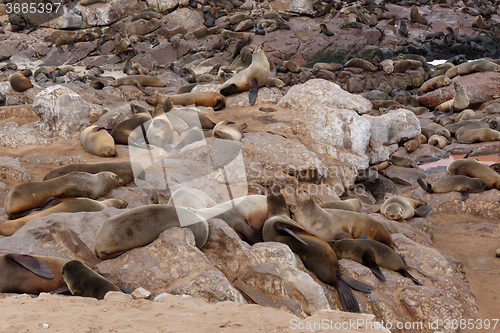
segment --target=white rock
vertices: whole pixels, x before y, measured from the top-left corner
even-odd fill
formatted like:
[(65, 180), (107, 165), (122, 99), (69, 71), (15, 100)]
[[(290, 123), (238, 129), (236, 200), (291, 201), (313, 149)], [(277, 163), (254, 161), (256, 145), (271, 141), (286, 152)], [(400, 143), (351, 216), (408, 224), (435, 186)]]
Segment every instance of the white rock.
[(400, 109), (396, 110), (392, 110), (383, 115), (377, 116), (363, 115), (362, 117), (371, 123), (371, 135), (373, 140), (384, 145), (389, 145), (401, 142), (400, 141), (414, 138), (421, 133), (420, 122), (414, 113), (405, 109)]

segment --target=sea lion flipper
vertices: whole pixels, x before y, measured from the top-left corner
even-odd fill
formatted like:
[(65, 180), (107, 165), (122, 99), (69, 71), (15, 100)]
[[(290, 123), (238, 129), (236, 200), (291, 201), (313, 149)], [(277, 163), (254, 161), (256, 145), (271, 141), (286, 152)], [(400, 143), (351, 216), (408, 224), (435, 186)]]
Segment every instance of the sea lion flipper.
[(72, 295), (70, 290), (69, 289), (67, 285), (66, 285), (62, 287), (57, 289), (50, 292), (50, 294), (55, 295), (53, 294), (62, 295)]
[(249, 99), (250, 105), (254, 105), (255, 104), (258, 93), (258, 86), (257, 79), (253, 77), (249, 80)]
[(364, 234), (366, 235), (363, 235), (357, 238), (358, 239), (368, 239), (368, 235)]
[(341, 275), (341, 280), (346, 283), (349, 287), (355, 290), (367, 293), (369, 293), (373, 291), (373, 287), (345, 275)]
[(237, 85), (233, 83), (233, 84), (228, 85), (228, 86), (221, 89), (220, 92), (222, 95), (227, 96), (232, 94), (236, 92)]
[(242, 236), (241, 238), (247, 241), (252, 245), (256, 243), (262, 242), (264, 241), (263, 239), (262, 232), (257, 229), (256, 228), (245, 223), (237, 223), (234, 227), (234, 229), (238, 234)]
[(288, 235), (292, 237), (301, 243), (307, 246), (308, 244), (298, 236), (289, 228), (284, 224), (278, 223), (276, 223), (276, 228), (279, 233), (284, 235)]
[(33, 257), (29, 255), (17, 254), (7, 254), (6, 257), (11, 260), (17, 263), (30, 271), (39, 276), (48, 279), (52, 279), (56, 277), (52, 273), (51, 269), (41, 260), (37, 258)]
[(346, 311), (356, 313), (360, 313), (359, 305), (354, 295), (346, 282), (341, 279), (340, 279), (337, 287), (336, 288), (340, 300), (343, 308), (345, 312)]
[(403, 269), (398, 272), (404, 277), (410, 278), (416, 285), (421, 285), (419, 286), (423, 285), (415, 278), (405, 269)]
[(425, 216), (432, 210), (432, 206), (420, 206), (414, 210), (415, 212), (414, 216), (421, 217)]
[(461, 193), (460, 191), (462, 201), (466, 200), (469, 196), (469, 192), (467, 191), (462, 191)]
[(380, 268), (377, 264), (374, 257), (373, 253), (369, 252), (366, 252), (362, 257), (362, 264), (368, 268), (379, 278), (383, 281), (385, 282), (386, 280)]
[(145, 89), (145, 88), (140, 82), (136, 81), (135, 83), (137, 88), (144, 92), (147, 95), (151, 95), (151, 93)]
[(60, 53), (64, 53), (64, 51), (61, 45), (58, 45), (57, 48), (59, 52)]
[(420, 178), (417, 178), (417, 182), (423, 190), (430, 193), (432, 192), (429, 192), (429, 188), (428, 186), (429, 184), (424, 182), (422, 178), (418, 177)]

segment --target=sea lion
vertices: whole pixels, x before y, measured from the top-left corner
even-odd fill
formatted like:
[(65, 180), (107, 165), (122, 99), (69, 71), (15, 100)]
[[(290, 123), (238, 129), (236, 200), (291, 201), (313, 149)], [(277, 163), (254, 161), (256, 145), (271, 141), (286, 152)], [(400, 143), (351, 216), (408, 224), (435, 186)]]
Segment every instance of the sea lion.
[(215, 111), (220, 110), (225, 107), (226, 100), (224, 96), (220, 93), (214, 92), (190, 92), (186, 93), (174, 95), (170, 95), (166, 96), (169, 97), (175, 105), (189, 106), (190, 105), (213, 107)]
[(394, 107), (392, 106), (397, 107), (401, 106), (401, 104), (393, 100), (372, 100), (372, 106), (374, 109), (387, 108)]
[(204, 140), (205, 138), (203, 132), (199, 127), (195, 126), (183, 132), (179, 138), (179, 143), (175, 146), (174, 150), (179, 150), (181, 149), (185, 146), (195, 142)]
[(497, 64), (491, 61), (484, 59), (478, 59), (480, 60), (476, 60), (462, 63), (461, 64), (457, 66), (458, 73), (459, 75), (463, 75), (472, 73), (477, 72), (482, 72), (489, 71), (500, 72), (500, 65)]
[(225, 82), (220, 90), (220, 93), (225, 96), (248, 90), (249, 92), (249, 99), (250, 105), (254, 105), (258, 94), (258, 89), (266, 84), (269, 77), (270, 71), (269, 63), (263, 49), (263, 45), (261, 45), (253, 51), (252, 62), (249, 67), (233, 76), (232, 78)]
[(428, 80), (424, 82), (424, 84), (419, 88), (418, 92), (421, 93), (426, 93), (430, 91), (432, 91), (444, 86), (451, 84), (451, 79), (449, 78), (445, 75), (442, 75), (435, 77)]
[(267, 204), (267, 198), (263, 195), (249, 195), (225, 202), (209, 208), (193, 210), (207, 219), (212, 218), (219, 218), (223, 220), (244, 240), (251, 244), (257, 243), (262, 241), (262, 236), (260, 232), (266, 219), (268, 211)]
[(120, 162), (111, 162), (89, 163), (75, 163), (62, 166), (53, 170), (46, 174), (42, 181), (50, 180), (67, 174), (74, 171), (85, 172), (92, 174), (96, 174), (106, 170), (115, 173), (121, 179), (124, 185), (134, 179), (134, 169), (136, 169), (138, 176), (142, 167), (139, 162), (124, 161)]
[[(148, 129), (146, 126), (148, 121), (152, 119), (151, 115), (148, 113), (139, 113), (119, 123), (114, 127), (110, 133), (114, 140), (116, 144), (122, 144), (127, 145), (130, 143), (136, 143), (141, 142), (142, 137), (139, 135), (146, 135)], [(142, 133), (134, 130), (140, 126), (142, 127)]]
[(443, 136), (438, 134), (433, 134), (428, 140), (428, 144), (431, 145), (432, 145), (440, 149), (442, 149), (447, 145), (448, 145), (449, 140), (447, 139)]
[(161, 13), (160, 13), (156, 11), (148, 10), (150, 11), (143, 11), (137, 14), (132, 17), (131, 22), (133, 22), (142, 19), (149, 20), (153, 18), (157, 19), (161, 19), (162, 17)]
[(65, 282), (61, 274), (61, 269), (68, 259), (44, 256), (34, 256), (23, 254), (18, 254), (10, 253), (10, 254), (0, 254), (0, 293), (24, 293), (37, 295), (42, 292), (49, 292), (56, 290), (65, 286)]
[(204, 25), (207, 27), (211, 27), (215, 26), (215, 17), (214, 17), (212, 12), (211, 12), (210, 8), (202, 6), (201, 8), (203, 13), (204, 21)]
[(427, 138), (425, 135), (421, 134), (415, 138), (410, 140), (403, 144), (408, 153), (410, 153), (416, 150), (420, 145), (425, 143), (427, 142)]
[(343, 66), (346, 67), (351, 67), (360, 68), (366, 71), (376, 72), (379, 69), (370, 62), (360, 58), (354, 58), (350, 60)]
[(18, 92), (23, 92), (32, 87), (33, 87), (29, 78), (24, 75), (23, 73), (19, 72), (15, 72), (9, 76), (9, 82), (13, 90), (17, 91)]
[(404, 20), (400, 20), (400, 25), (398, 30), (402, 37), (407, 38), (409, 35), (407, 26), (405, 21)]
[(80, 5), (85, 6), (91, 5), (97, 3), (107, 3), (107, 0), (80, 0), (79, 3)]
[(489, 128), (481, 128), (479, 129), (472, 129), (462, 132), (457, 132), (456, 139), (457, 137), (457, 143), (465, 143), (469, 144), (472, 143), (481, 142), (500, 141), (500, 132)]
[(116, 156), (117, 152), (115, 148), (115, 143), (113, 137), (109, 134), (105, 128), (95, 125), (91, 125), (82, 131), (81, 136), (81, 141), (86, 151), (93, 155), (105, 157), (111, 157)]
[(75, 212), (83, 212), (81, 211), (89, 212), (100, 211), (109, 207), (113, 207), (121, 209), (126, 207), (128, 204), (126, 201), (118, 199), (109, 199), (102, 201), (97, 201), (87, 198), (61, 198), (49, 203), (52, 206), (38, 213), (26, 216), (21, 218), (0, 223), (0, 234), (6, 236), (10, 236), (13, 234), (27, 223), (32, 220), (55, 213), (66, 212), (70, 213)]
[(327, 24), (321, 23), (320, 26), (320, 32), (318, 33), (322, 33), (329, 37), (334, 36), (334, 32), (330, 31), (326, 25)]
[(500, 113), (500, 103), (493, 103), (487, 106), (482, 109), (482, 112), (486, 114), (496, 114)]
[(448, 116), (448, 115), (443, 114), (436, 117), (433, 117), (432, 120), (436, 123), (444, 127), (449, 124), (455, 123), (453, 122), (455, 121)]
[[(380, 213), (384, 215), (386, 218), (399, 221), (404, 220), (411, 218), (415, 215), (419, 216), (423, 216), (429, 212), (431, 208), (426, 206), (424, 208), (425, 203), (423, 202), (414, 200), (409, 198), (397, 196), (393, 196), (386, 199), (382, 205), (380, 209)], [(422, 207), (419, 209), (417, 208)]]
[(422, 67), (422, 63), (420, 61), (416, 60), (409, 59), (405, 59), (398, 62), (394, 65), (394, 73), (403, 73), (408, 70), (414, 70), (418, 68), (418, 67)]
[(168, 205), (171, 205), (183, 207), (188, 207), (197, 209), (200, 208), (208, 208), (216, 206), (217, 204), (213, 199), (206, 194), (206, 193), (194, 188), (179, 188), (173, 193), (168, 202)]
[(421, 128), (421, 133), (426, 136), (427, 139), (431, 137), (431, 136), (435, 134), (439, 134), (449, 139), (451, 138), (451, 135), (449, 131), (444, 127), (440, 125), (433, 122), (429, 122), (424, 128)]
[(406, 109), (412, 112), (416, 115), (421, 115), (429, 111), (429, 109), (425, 107), (421, 106), (417, 107), (408, 106), (404, 106), (404, 109)]
[(393, 60), (389, 59), (386, 59), (380, 63), (380, 64), (385, 72), (388, 74), (392, 73), (394, 70), (394, 64)]
[(189, 128), (189, 126), (185, 121), (178, 117), (172, 114), (166, 113), (165, 114), (165, 115), (169, 120), (172, 125), (174, 131), (175, 131), (179, 134), (181, 134)]
[(354, 312), (360, 312), (358, 303), (347, 283), (342, 278), (337, 258), (330, 246), (320, 238), (307, 231), (290, 218), (286, 216), (287, 206), (283, 196), (272, 195), (268, 201), (269, 211), (274, 213), (268, 216), (263, 227), (263, 235), (264, 241), (280, 242), (288, 245), (292, 251), (301, 257), (304, 264), (311, 271), (322, 281), (333, 286), (337, 291), (342, 305), (345, 311)]
[(412, 168), (416, 168), (416, 163), (414, 159), (407, 157), (392, 155), (390, 158), (390, 162), (394, 165), (396, 166)]
[(245, 34), (242, 32), (236, 32), (224, 29), (220, 28), (222, 29), (219, 29), (219, 33), (221, 34), (224, 39), (228, 39), (232, 38), (243, 39), (245, 38)]
[(393, 242), (391, 236), (385, 227), (379, 222), (366, 215), (360, 213), (338, 209), (323, 209), (306, 193), (296, 192), (295, 194), (297, 208), (294, 214), (297, 222), (306, 230), (318, 236), (327, 242), (341, 238), (345, 238), (345, 234), (353, 238), (358, 238), (367, 235), (369, 239), (377, 240), (393, 248)]
[(343, 69), (343, 67), (341, 64), (333, 63), (325, 63), (317, 62), (319, 63), (315, 63), (313, 67), (313, 72), (316, 73), (321, 69), (326, 70), (333, 72), (335, 72), (339, 71)]
[(472, 178), (467, 176), (459, 175), (452, 175), (444, 178), (433, 184), (427, 183), (429, 182), (424, 182), (421, 178), (417, 178), (418, 183), (422, 189), (429, 193), (447, 193), (453, 191), (460, 192), (463, 200), (467, 198), (469, 193), (478, 193), (483, 191), (487, 187), (486, 183), (483, 179), (477, 178)]
[(418, 7), (414, 5), (411, 10), (410, 15), (410, 21), (413, 25), (413, 23), (418, 23), (426, 25), (428, 24), (427, 18), (426, 20), (420, 13), (419, 14)]
[(473, 159), (467, 158), (468, 159), (456, 160), (450, 163), (447, 168), (448, 174), (453, 175), (459, 175), (466, 176), (474, 178), (480, 178), (486, 182), (486, 189), (495, 189), (500, 190), (500, 175), (486, 165), (478, 161)]
[(122, 292), (115, 284), (114, 284), (99, 274), (95, 272), (80, 261), (78, 260), (70, 260), (61, 269), (62, 276), (73, 296), (92, 297), (100, 300), (104, 299), (107, 292), (112, 291)]
[(491, 25), (487, 24), (484, 20), (484, 19), (481, 15), (477, 15), (475, 20), (473, 24), (472, 23), (472, 27), (482, 29), (488, 30), (491, 29)]
[(131, 42), (129, 38), (127, 37), (122, 37), (120, 41), (118, 43), (115, 48), (115, 54), (118, 55), (124, 53), (131, 44)]
[(361, 213), (362, 207), (361, 201), (360, 200), (356, 198), (352, 198), (352, 199), (343, 200), (331, 201), (318, 204), (321, 208), (332, 209), (339, 209), (351, 211)]
[(419, 281), (409, 274), (406, 265), (402, 256), (401, 256), (392, 249), (384, 244), (372, 240), (358, 239), (344, 239), (330, 242), (329, 244), (335, 253), (338, 259), (348, 259), (357, 261), (367, 267), (379, 278), (383, 281), (387, 281), (379, 267), (383, 267), (398, 272), (403, 276), (409, 278), (417, 285), (422, 285)]
[(213, 136), (217, 138), (232, 140), (240, 141), (243, 137), (243, 133), (241, 127), (233, 122), (227, 121), (222, 121), (217, 124), (213, 129)]
[(146, 134), (148, 142), (153, 145), (160, 147), (164, 147), (166, 144), (169, 145), (172, 143), (174, 137), (173, 134), (174, 130), (172, 124), (167, 116), (163, 114), (152, 119), (148, 127)]
[(123, 184), (123, 181), (114, 173), (108, 171), (104, 171), (94, 175), (84, 172), (72, 172), (66, 175), (46, 181), (25, 183), (15, 186), (7, 195), (4, 202), (5, 212), (12, 220), (16, 214), (24, 212), (37, 207), (50, 197), (85, 197), (95, 199), (107, 193), (112, 189)]
[(200, 113), (195, 110), (185, 108), (183, 109), (174, 109), (167, 113), (167, 116), (173, 115), (183, 120), (187, 124), (191, 127), (200, 127), (200, 125), (202, 129), (212, 129), (216, 125), (205, 115)]
[(123, 77), (115, 80), (112, 84), (112, 86), (117, 87), (123, 85), (135, 85), (139, 89), (145, 93), (145, 94), (150, 95), (150, 94), (146, 89), (145, 91), (145, 86), (160, 87), (165, 87), (166, 85), (164, 81), (161, 78), (157, 77), (142, 75), (131, 75), (129, 76)]
[(110, 259), (118, 256), (127, 250), (146, 245), (154, 241), (164, 231), (172, 227), (187, 227), (193, 232), (197, 247), (201, 249), (208, 239), (208, 222), (201, 216), (192, 211), (180, 207), (159, 204), (136, 207), (125, 212), (108, 218), (103, 222), (96, 235), (95, 242), (95, 253), (98, 258), (103, 259)]
[(232, 16), (231, 16), (229, 20), (231, 25), (235, 25), (245, 20), (253, 20), (253, 17), (247, 14), (243, 13), (239, 13)]
[(475, 111), (471, 109), (465, 109), (457, 115), (455, 119), (455, 123), (458, 123), (467, 120), (472, 119), (476, 117)]

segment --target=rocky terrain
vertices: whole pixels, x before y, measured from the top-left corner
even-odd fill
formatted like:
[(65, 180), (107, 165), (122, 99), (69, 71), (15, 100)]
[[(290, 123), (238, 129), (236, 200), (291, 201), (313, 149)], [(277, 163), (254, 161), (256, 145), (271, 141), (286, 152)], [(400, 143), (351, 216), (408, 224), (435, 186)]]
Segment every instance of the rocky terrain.
[[(322, 318), (338, 322), (357, 319), (382, 323), (390, 332), (472, 332), (449, 323), (495, 319), (498, 297), (499, 269), (495, 251), (500, 245), (498, 188), (470, 194), (466, 201), (456, 192), (441, 194), (427, 193), (417, 183), (418, 177), (432, 183), (448, 176), (445, 166), (429, 167), (423, 163), (460, 159), (466, 154), (491, 164), (499, 161), (500, 141), (463, 142), (450, 130), (442, 147), (425, 143), (410, 152), (404, 144), (425, 132), (428, 124), (458, 122), (459, 112), (439, 118), (432, 111), (457, 95), (456, 85), (463, 87), (468, 99), (469, 119), (479, 119), (496, 133), (500, 128), (494, 109), (500, 90), (498, 2), (492, 1), (411, 1), (393, 2), (280, 1), (196, 0), (124, 1), (110, 0), (87, 5), (82, 1), (64, 2), (61, 13), (48, 19), (42, 15), (7, 16), (8, 5), (0, 5), (3, 32), (0, 36), (1, 57), (0, 108), (0, 222), (9, 220), (1, 203), (15, 185), (42, 180), (47, 173), (61, 165), (107, 161), (160, 161), (166, 152), (159, 146), (148, 152), (117, 144), (115, 157), (98, 157), (87, 152), (80, 141), (81, 131), (92, 123), (108, 129), (133, 116), (139, 106), (152, 110), (151, 97), (175, 94), (195, 82), (192, 92), (219, 92), (223, 81), (252, 62), (251, 45), (262, 45), (271, 69), (270, 78), (280, 78), (281, 84), (259, 87), (256, 105), (250, 105), (248, 92), (226, 96), (224, 109), (216, 111), (211, 106), (188, 106), (216, 124), (224, 120), (246, 125), (242, 139), (233, 143), (241, 154), (241, 167), (231, 175), (245, 194), (265, 194), (270, 178), (280, 186), (289, 204), (294, 202), (293, 192), (297, 184), (324, 202), (357, 197), (363, 204), (363, 212), (383, 224), (391, 234), (395, 250), (404, 256), (410, 273), (422, 283), (421, 287), (392, 270), (381, 268), (387, 281), (380, 281), (367, 267), (348, 259), (339, 260), (343, 275), (374, 287), (371, 293), (353, 291), (363, 314), (350, 314), (334, 311), (342, 308), (335, 288), (319, 280), (285, 244), (265, 242), (250, 245), (221, 219), (209, 219), (209, 241), (199, 250), (190, 229), (170, 228), (148, 245), (128, 251), (114, 259), (100, 260), (94, 254), (95, 235), (105, 219), (122, 212), (115, 207), (96, 212), (59, 213), (32, 220), (10, 237), (0, 236), (0, 254), (17, 253), (78, 259), (121, 288), (148, 290), (135, 301), (128, 295), (111, 294), (103, 302), (43, 294), (36, 299), (2, 294), (2, 331), (37, 330), (45, 323), (56, 331), (66, 332), (63, 321), (42, 308), (62, 309), (62, 302), (73, 316), (83, 313), (95, 323), (73, 323), (97, 330), (138, 329), (130, 318), (150, 316), (150, 330), (165, 331), (204, 327), (208, 331), (232, 330), (289, 331), (292, 319), (304, 324)], [(167, 203), (175, 187), (166, 188), (165, 183), (201, 189), (218, 203), (225, 201), (225, 181), (213, 182), (194, 176), (194, 166), (205, 152), (198, 142), (184, 148), (187, 158), (182, 164), (167, 164), (166, 174), (154, 171), (103, 196), (128, 201), (128, 208)], [(391, 194), (417, 199), (432, 207), (429, 215), (396, 222), (379, 213), (380, 206)], [(143, 70), (165, 82), (165, 87), (112, 86), (113, 79), (127, 76), (122, 69), (128, 60), (139, 73)], [(473, 70), (453, 75), (431, 64), (433, 60), (449, 60), (449, 69), (485, 56), (492, 60), (488, 70)], [(30, 88), (19, 92), (7, 78), (23, 69), (31, 69)], [(405, 57), (417, 64), (399, 72), (383, 68), (383, 60), (405, 61)], [(426, 81), (439, 75), (448, 76), (448, 83), (426, 92), (417, 92)], [(229, 154), (209, 130), (204, 132), (207, 144), (225, 159)], [(16, 314), (27, 306), (38, 308), (32, 327)], [(386, 163), (394, 156), (409, 157), (419, 165), (412, 168)], [(348, 66), (349, 59), (369, 59), (368, 64)], [(102, 311), (124, 308), (128, 317)], [(158, 319), (163, 314), (176, 319), (176, 325)], [(95, 306), (95, 313), (82, 311), (82, 304)], [(185, 311), (195, 315), (198, 321), (182, 319)], [(51, 74), (71, 65), (65, 76)], [(65, 45), (62, 36), (79, 36)], [(426, 19), (416, 20), (415, 10)], [(190, 295), (181, 299), (171, 295)]]

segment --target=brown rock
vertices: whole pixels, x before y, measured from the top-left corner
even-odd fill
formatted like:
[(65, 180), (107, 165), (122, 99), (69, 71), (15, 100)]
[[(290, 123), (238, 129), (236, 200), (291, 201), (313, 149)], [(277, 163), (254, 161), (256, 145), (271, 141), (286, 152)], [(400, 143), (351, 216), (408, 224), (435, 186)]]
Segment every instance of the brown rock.
[(416, 179), (420, 177), (421, 178), (426, 178), (426, 173), (422, 169), (416, 168), (409, 168), (397, 166), (391, 166), (387, 168), (380, 171), (381, 174), (390, 179), (397, 185), (410, 186), (416, 183)]

